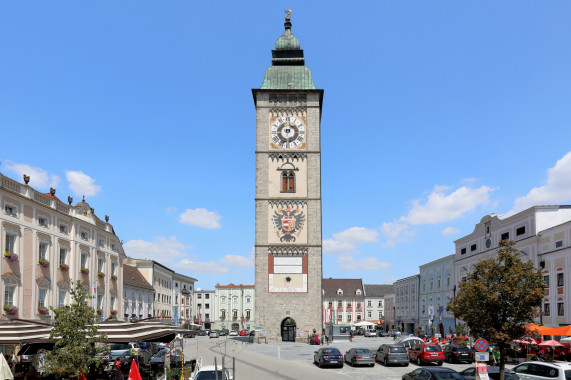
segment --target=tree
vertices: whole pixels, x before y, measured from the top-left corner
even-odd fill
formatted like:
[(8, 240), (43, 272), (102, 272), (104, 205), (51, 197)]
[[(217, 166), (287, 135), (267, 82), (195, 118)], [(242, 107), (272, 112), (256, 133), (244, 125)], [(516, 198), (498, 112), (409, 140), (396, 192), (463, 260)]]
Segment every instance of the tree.
[(500, 379), (504, 380), (504, 371), (506, 360), (505, 350), (509, 347), (510, 341), (523, 337), (527, 332), (524, 325), (533, 321), (540, 313), (545, 284), (540, 270), (536, 268), (531, 261), (524, 262), (518, 258), (520, 252), (513, 247), (515, 242), (508, 240), (502, 240), (496, 257), (482, 260), (475, 267), (474, 271), (466, 277), (466, 281), (460, 282), (457, 294), (448, 305), (447, 310), (466, 323), (474, 336), (485, 339), (497, 345), (500, 351)]
[(78, 376), (82, 372), (87, 374), (91, 365), (99, 366), (103, 360), (94, 357), (96, 352), (95, 345), (107, 336), (97, 336), (96, 314), (93, 308), (89, 306), (87, 300), (94, 298), (87, 295), (86, 285), (82, 280), (74, 283), (70, 280), (72, 303), (58, 308), (50, 308), (54, 314), (54, 324), (49, 337), (55, 340), (54, 351), (46, 351), (45, 371), (47, 375), (70, 376)]

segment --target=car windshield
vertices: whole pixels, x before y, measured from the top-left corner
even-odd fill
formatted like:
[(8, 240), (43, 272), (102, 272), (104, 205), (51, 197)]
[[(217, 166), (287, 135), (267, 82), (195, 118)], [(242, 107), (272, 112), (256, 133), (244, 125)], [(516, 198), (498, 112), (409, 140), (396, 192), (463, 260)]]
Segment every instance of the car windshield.
[[(216, 379), (221, 380), (223, 379), (221, 370), (217, 371), (212, 370), (210, 371), (200, 371), (195, 378), (195, 380), (214, 380)], [(216, 375), (215, 371), (216, 372), (218, 373)]]
[(440, 352), (442, 351), (441, 347), (436, 345), (432, 346), (427, 345), (426, 347), (425, 345), (425, 352)]
[(571, 380), (571, 370), (565, 370), (565, 379), (567, 380)]
[(406, 347), (391, 347), (389, 352), (392, 353), (405, 353), (407, 352), (405, 348)]
[(456, 372), (435, 372), (433, 373), (434, 377), (438, 380), (464, 380), (463, 376)]

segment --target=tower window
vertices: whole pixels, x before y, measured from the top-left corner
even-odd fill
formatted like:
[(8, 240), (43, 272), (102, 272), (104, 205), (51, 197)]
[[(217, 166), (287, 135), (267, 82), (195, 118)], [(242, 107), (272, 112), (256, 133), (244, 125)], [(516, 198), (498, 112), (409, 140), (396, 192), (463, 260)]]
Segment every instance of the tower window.
[(295, 192), (295, 176), (294, 172), (290, 171), (285, 171), (281, 173), (282, 181), (282, 187), (281, 192), (287, 192), (291, 193)]

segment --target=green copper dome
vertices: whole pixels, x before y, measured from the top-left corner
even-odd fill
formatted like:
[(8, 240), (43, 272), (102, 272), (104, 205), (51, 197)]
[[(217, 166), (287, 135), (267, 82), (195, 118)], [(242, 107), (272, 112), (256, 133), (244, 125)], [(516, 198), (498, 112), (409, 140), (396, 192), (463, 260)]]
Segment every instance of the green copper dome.
[(272, 51), (272, 66), (267, 68), (261, 89), (316, 89), (313, 82), (310, 69), (305, 64), (303, 51), (300, 47), (300, 41), (291, 33), (291, 25), (290, 18), (287, 16), (284, 24), (285, 30), (281, 37), (276, 41), (275, 46), (276, 49)]

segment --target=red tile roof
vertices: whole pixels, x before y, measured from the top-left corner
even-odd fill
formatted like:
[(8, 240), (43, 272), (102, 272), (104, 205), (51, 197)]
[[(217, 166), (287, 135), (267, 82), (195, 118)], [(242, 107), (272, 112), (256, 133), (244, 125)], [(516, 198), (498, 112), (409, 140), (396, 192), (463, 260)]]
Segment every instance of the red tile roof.
[[(331, 278), (327, 279), (322, 279), (322, 288), (324, 292), (323, 298), (364, 298), (364, 290), (363, 286), (362, 279), (334, 279)], [(340, 288), (343, 292), (343, 295), (338, 295), (337, 292)], [(361, 290), (361, 295), (356, 294), (356, 290)]]
[(227, 285), (216, 285), (216, 288), (253, 288), (256, 286), (254, 285), (244, 285), (242, 284), (236, 285), (232, 283), (231, 283)]

